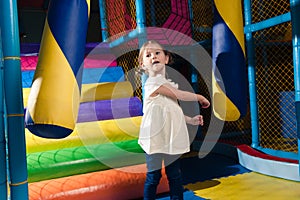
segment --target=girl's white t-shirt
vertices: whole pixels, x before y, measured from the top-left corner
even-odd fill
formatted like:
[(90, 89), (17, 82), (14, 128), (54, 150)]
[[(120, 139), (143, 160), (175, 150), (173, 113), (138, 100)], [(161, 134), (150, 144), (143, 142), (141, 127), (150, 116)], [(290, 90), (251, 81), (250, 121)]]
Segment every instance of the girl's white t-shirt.
[(185, 119), (183, 112), (177, 101), (163, 95), (158, 95), (154, 97), (150, 97), (151, 94), (161, 86), (164, 84), (171, 84), (172, 86), (177, 88), (178, 86), (169, 80), (168, 80), (161, 75), (156, 75), (158, 76), (148, 78), (144, 86), (144, 101), (142, 122), (141, 122), (139, 138), (138, 143), (147, 154), (161, 153), (170, 154), (182, 154), (190, 151), (190, 143), (189, 136)]

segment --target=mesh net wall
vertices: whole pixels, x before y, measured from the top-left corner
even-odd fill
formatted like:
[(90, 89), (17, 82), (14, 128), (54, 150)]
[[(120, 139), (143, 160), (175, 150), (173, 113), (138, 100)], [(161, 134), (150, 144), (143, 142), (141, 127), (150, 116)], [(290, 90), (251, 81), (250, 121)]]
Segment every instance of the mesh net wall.
[[(259, 115), (259, 119), (260, 147), (291, 152), (297, 152), (296, 124), (294, 102), (294, 89), (293, 56), (291, 38), (291, 22), (287, 22), (269, 28), (258, 31), (253, 34), (255, 43), (256, 78), (257, 88), (257, 99)], [(259, 1), (255, 0), (252, 4), (253, 23), (268, 19), (269, 18), (281, 15), (290, 11), (288, 0), (270, 1)]]

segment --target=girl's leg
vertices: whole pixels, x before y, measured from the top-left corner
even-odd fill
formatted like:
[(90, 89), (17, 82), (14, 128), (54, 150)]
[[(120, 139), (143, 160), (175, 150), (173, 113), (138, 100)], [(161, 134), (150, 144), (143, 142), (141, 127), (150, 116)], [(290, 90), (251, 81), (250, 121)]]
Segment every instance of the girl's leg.
[(181, 170), (180, 165), (180, 159), (174, 159), (174, 156), (168, 155), (167, 154), (165, 161), (165, 168), (168, 180), (169, 181), (170, 195), (171, 200), (183, 200), (183, 191), (184, 191), (183, 187)]
[(156, 196), (157, 187), (159, 183), (162, 176), (161, 173), (162, 159), (161, 155), (157, 154), (149, 155), (146, 154), (147, 171), (145, 184), (144, 185), (144, 200), (155, 200)]

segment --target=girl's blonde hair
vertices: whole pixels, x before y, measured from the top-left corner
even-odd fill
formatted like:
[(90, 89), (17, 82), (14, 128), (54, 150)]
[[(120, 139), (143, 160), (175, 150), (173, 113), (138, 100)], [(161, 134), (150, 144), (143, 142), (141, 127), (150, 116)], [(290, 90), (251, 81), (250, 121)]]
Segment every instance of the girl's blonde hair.
[(138, 73), (141, 74), (145, 72), (145, 71), (146, 70), (142, 69), (143, 59), (143, 55), (145, 50), (149, 44), (155, 44), (161, 47), (161, 48), (165, 54), (166, 55), (169, 57), (169, 62), (168, 64), (172, 63), (173, 59), (172, 58), (172, 54), (168, 51), (164, 49), (162, 45), (158, 42), (154, 40), (150, 40), (146, 42), (145, 42), (140, 49), (138, 58), (138, 62), (139, 66), (137, 70)]

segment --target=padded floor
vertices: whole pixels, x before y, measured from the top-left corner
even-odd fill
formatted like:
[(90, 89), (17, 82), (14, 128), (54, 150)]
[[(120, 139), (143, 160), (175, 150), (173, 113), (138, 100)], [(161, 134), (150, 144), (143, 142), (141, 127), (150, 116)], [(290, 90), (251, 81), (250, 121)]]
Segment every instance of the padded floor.
[[(200, 200), (204, 199), (217, 200), (266, 200), (270, 199), (275, 200), (281, 200), (286, 199), (293, 200), (300, 199), (300, 183), (268, 176), (249, 171), (240, 165), (236, 161), (231, 158), (216, 154), (212, 154), (200, 160), (197, 156), (189, 157), (182, 159), (182, 167), (185, 191), (184, 196), (185, 200)], [(168, 194), (163, 194), (158, 197), (159, 200), (166, 200), (170, 199)]]
[(193, 195), (200, 197), (204, 199), (221, 200), (255, 200), (266, 200), (270, 199), (275, 200), (285, 200), (283, 199), (295, 200), (300, 199), (300, 183), (292, 181), (281, 179), (260, 174), (253, 172), (249, 172), (251, 173), (238, 174), (234, 176), (225, 177), (218, 179), (209, 180), (202, 182), (198, 182), (194, 184), (190, 184), (186, 185), (186, 188), (193, 192)]

